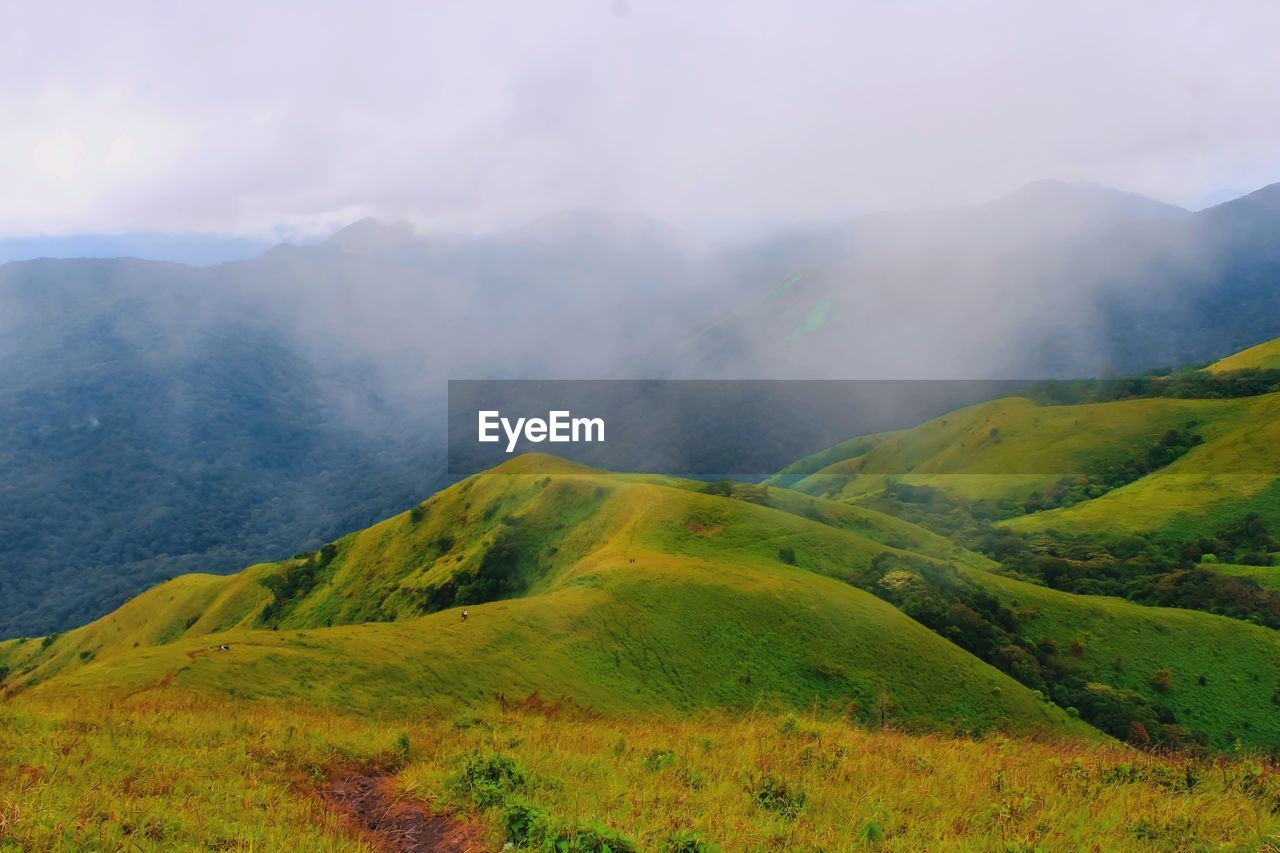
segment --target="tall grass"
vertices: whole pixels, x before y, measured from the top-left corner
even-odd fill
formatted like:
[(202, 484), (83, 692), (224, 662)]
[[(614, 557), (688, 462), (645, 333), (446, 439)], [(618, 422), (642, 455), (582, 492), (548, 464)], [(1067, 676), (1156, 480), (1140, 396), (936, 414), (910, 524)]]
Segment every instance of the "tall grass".
[(716, 713), (680, 718), (589, 717), (530, 704), (457, 718), (371, 719), (278, 705), (169, 694), (112, 704), (87, 698), (50, 704), (18, 699), (0, 708), (0, 850), (365, 849), (329, 812), (316, 790), (335, 769), (376, 761), (398, 771), (393, 783), (401, 793), (485, 826), (495, 850), (516, 830), (536, 844), (558, 837), (629, 839), (638, 849), (1098, 849), (1197, 848), (1256, 844), (1264, 837), (1280, 802), (1280, 785), (1269, 767), (1251, 759), (1200, 759), (1142, 754), (1117, 745), (908, 734), (818, 714)]

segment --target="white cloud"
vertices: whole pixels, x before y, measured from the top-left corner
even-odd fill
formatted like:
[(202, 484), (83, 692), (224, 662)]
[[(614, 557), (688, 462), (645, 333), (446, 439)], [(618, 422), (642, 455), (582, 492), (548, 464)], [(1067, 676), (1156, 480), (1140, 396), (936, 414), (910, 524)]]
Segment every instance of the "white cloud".
[(265, 233), (280, 224), (303, 231), (362, 211), (407, 217), (438, 228), (480, 229), (572, 206), (627, 208), (696, 228), (711, 229), (841, 215), (855, 210), (979, 200), (1041, 177), (1094, 180), (1185, 203), (1225, 186), (1251, 188), (1280, 178), (1280, 52), (1272, 49), (1280, 8), (1268, 2), (1206, 3), (854, 2), (490, 2), (461, 3), (5, 4), (0, 16), (0, 233), (146, 230), (215, 230)]

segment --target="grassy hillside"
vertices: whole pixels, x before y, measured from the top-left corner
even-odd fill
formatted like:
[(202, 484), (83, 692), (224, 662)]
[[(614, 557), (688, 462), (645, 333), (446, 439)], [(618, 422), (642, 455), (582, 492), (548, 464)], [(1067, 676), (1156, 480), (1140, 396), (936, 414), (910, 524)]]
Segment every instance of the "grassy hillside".
[(195, 638), (84, 666), (32, 689), (37, 696), (124, 695), (161, 686), (248, 697), (294, 700), (363, 713), (451, 712), (488, 703), (498, 694), (519, 698), (534, 693), (603, 711), (683, 711), (703, 707), (747, 708), (760, 701), (794, 707), (832, 704), (869, 718), (881, 693), (893, 697), (895, 719), (918, 726), (984, 730), (995, 728), (1083, 733), (1055, 708), (1037, 700), (1026, 689), (909, 620), (887, 604), (839, 582), (794, 569), (736, 569), (684, 558), (661, 564), (647, 556), (643, 578), (629, 578), (621, 571), (586, 569), (574, 587), (528, 598), (474, 606), (466, 624), (453, 611), (397, 623), (285, 632), (229, 631), (217, 637), (232, 649), (217, 653)]
[(1280, 369), (1280, 337), (1260, 344), (1227, 357), (1213, 363), (1206, 369), (1215, 373), (1225, 373), (1233, 371), (1250, 369), (1265, 370)]
[(1168, 466), (1098, 498), (1071, 506), (1032, 515), (1012, 523), (1014, 529), (1038, 530), (1056, 527), (1078, 531), (1117, 533), (1150, 533), (1169, 540), (1182, 541), (1214, 536), (1256, 511), (1269, 519), (1280, 519), (1280, 490), (1274, 473), (1280, 460), (1280, 395), (1273, 394), (1231, 401), (1198, 401), (1223, 406), (1223, 416), (1211, 426), (1197, 427), (1207, 440)]
[[(224, 577), (191, 575), (160, 585), (95, 623), (62, 636), (0, 645), (7, 689), (52, 697), (137, 695), (171, 687), (367, 712), (455, 711), (505, 696), (541, 695), (608, 712), (745, 708), (762, 701), (778, 707), (840, 706), (867, 720), (887, 703), (902, 724), (956, 730), (1008, 730), (1087, 734), (1090, 730), (1023, 685), (1043, 686), (1065, 706), (1089, 698), (1087, 683), (1107, 684), (1132, 696), (1122, 714), (1171, 714), (1172, 729), (1193, 731), (1215, 747), (1279, 745), (1280, 650), (1272, 632), (1234, 620), (1046, 589), (991, 574), (992, 562), (914, 524), (862, 507), (774, 487), (720, 486), (644, 475), (611, 475), (545, 456), (530, 455), (460, 483), (405, 513), (309, 554)], [(1009, 608), (1003, 617), (949, 579), (947, 565), (957, 565)], [(1161, 668), (1172, 673), (1172, 691), (1152, 682)], [(1106, 729), (1124, 738), (1129, 720)], [(1003, 401), (1008, 408), (1024, 410), (1026, 401)], [(1085, 720), (1104, 712), (1085, 707)]]
[[(886, 844), (914, 850), (949, 845), (988, 849), (1036, 847), (1135, 850), (1158, 846), (1251, 845), (1266, 836), (1278, 793), (1274, 782), (1253, 764), (1140, 755), (1118, 746), (946, 738), (859, 727), (826, 715), (708, 714), (677, 720), (649, 717), (600, 721), (553, 709), (492, 707), (470, 717), (391, 720), (341, 715), (274, 703), (171, 695), (111, 704), (84, 697), (68, 704), (12, 702), (0, 718), (0, 844), (17, 849), (205, 850), (215, 848), (367, 850), (366, 837), (326, 806), (325, 795), (341, 773), (375, 773), (403, 806), (418, 803), (473, 827), (490, 849), (576, 830), (580, 839), (611, 837), (616, 849), (707, 849), (707, 844), (750, 844), (757, 847), (845, 849)], [(492, 785), (486, 772), (496, 767), (509, 771)]]
[(912, 429), (886, 435), (873, 442), (847, 442), (848, 456), (830, 463), (793, 484), (795, 489), (838, 499), (854, 498), (882, 488), (887, 479), (938, 486), (974, 499), (1018, 500), (1061, 479), (1124, 463), (1146, 452), (1167, 430), (1185, 430), (1190, 422), (1207, 443), (1244, 423), (1252, 415), (1253, 400), (1210, 400), (1144, 399), (1070, 406), (1039, 405), (1022, 397), (1009, 397), (970, 407), (934, 419)]
[[(815, 702), (850, 707), (865, 718), (884, 696), (903, 723), (954, 729), (1087, 732), (1026, 688), (909, 619), (891, 605), (850, 585), (883, 553), (919, 546), (922, 560), (954, 549), (943, 539), (874, 513), (791, 495), (757, 495), (787, 510), (703, 492), (698, 484), (647, 477), (619, 477), (532, 455), (463, 482), (410, 512), (344, 538), (321, 554), (253, 568), (231, 577), (190, 576), (160, 585), (106, 618), (58, 638), (0, 645), (10, 687), (43, 695), (128, 694), (168, 687), (306, 702), (364, 712), (456, 707), (535, 692), (608, 711), (748, 707), (761, 700), (799, 708)], [(455, 605), (466, 603), (471, 617), (464, 624)], [(425, 616), (435, 602), (452, 609)]]
[(348, 774), (364, 774), (384, 787), (400, 809), (422, 807), (470, 830), (482, 849), (499, 850), (509, 841), (537, 850), (551, 838), (577, 835), (579, 848), (608, 837), (614, 850), (796, 849), (1201, 849), (1254, 846), (1268, 837), (1280, 791), (1273, 776), (1251, 761), (1148, 755), (1117, 745), (941, 737), (853, 724), (837, 716), (705, 713), (676, 719), (651, 715), (601, 720), (549, 706), (485, 707), (462, 716), (401, 719), (337, 714), (293, 705), (172, 692), (110, 703), (86, 695), (67, 702), (12, 700), (0, 713), (0, 848), (20, 850), (129, 849), (147, 851), (238, 849), (369, 850), (367, 823), (355, 827), (326, 802), (336, 783)]
[(1195, 409), (1207, 438), (1164, 469), (1078, 507), (1102, 503), (1209, 452), (1259, 444), (1257, 413), (1275, 401), (1132, 401), (1113, 425), (1080, 421), (1082, 407), (1042, 407), (1014, 398), (963, 411), (916, 430), (879, 437), (798, 482), (808, 489), (832, 466), (861, 465), (829, 498), (776, 485), (710, 484), (646, 475), (611, 475), (541, 455), (525, 456), (445, 490), (407, 512), (285, 561), (252, 566), (233, 576), (186, 575), (155, 587), (94, 623), (61, 635), (0, 643), (0, 824), (0, 847), (205, 849), (212, 845), (360, 849), (361, 837), (325, 803), (335, 778), (356, 772), (403, 808), (415, 802), (491, 845), (576, 843), (580, 848), (706, 850), (709, 842), (767, 848), (939, 847), (1144, 849), (1256, 845), (1270, 837), (1280, 798), (1273, 773), (1251, 760), (1145, 754), (1102, 736), (1099, 728), (1138, 745), (1203, 742), (1219, 754), (1273, 750), (1280, 744), (1280, 633), (1236, 619), (1036, 586), (996, 572), (996, 564), (937, 533), (858, 503), (892, 465), (919, 463), (932, 479), (944, 464), (1013, 460), (1043, 427), (1056, 437), (1026, 464), (1046, 467), (1114, 452), (1111, 440), (1141, 444)]
[(1220, 574), (1251, 579), (1265, 589), (1280, 591), (1280, 568), (1273, 566), (1259, 566), (1224, 564), (1219, 563), (1211, 566), (1214, 571)]
[[(1080, 679), (1142, 694), (1172, 711), (1179, 723), (1209, 734), (1212, 747), (1229, 750), (1237, 743), (1273, 748), (1280, 743), (1280, 632), (1218, 616), (1173, 608), (1146, 607), (1116, 598), (1071, 594), (990, 573), (976, 574), (974, 578), (1016, 610), (1024, 623), (1024, 633), (1031, 638), (1049, 638), (1073, 660)], [(1105, 690), (1098, 688), (1098, 699), (1105, 700)], [(1157, 675), (1163, 670), (1170, 675), (1167, 681)]]
[[(859, 502), (895, 483), (932, 486), (971, 501), (988, 501), (994, 516), (1018, 531), (1055, 530), (1108, 535), (1142, 534), (1170, 543), (1217, 537), (1253, 513), (1280, 520), (1280, 487), (1272, 473), (1280, 460), (1280, 393), (1232, 399), (1145, 398), (1079, 405), (1041, 405), (1024, 398), (1007, 398), (963, 409), (902, 432), (850, 441), (801, 462), (770, 482), (839, 501)], [(1198, 442), (1176, 458), (1144, 473), (1149, 453), (1170, 433)], [(1071, 495), (1049, 509), (1027, 511), (1048, 502), (1041, 496), (1065, 491)]]
[[(1027, 584), (953, 539), (858, 503), (878, 493), (859, 490), (904, 462), (947, 484), (942, 466), (1017, 459), (1035, 468), (1101, 458), (1125, 442), (1141, 445), (1194, 413), (1206, 439), (1160, 470), (1072, 510), (1113, 500), (1206, 454), (1253, 452), (1273, 398), (1236, 401), (1143, 400), (1086, 407), (1043, 407), (1015, 398), (965, 410), (912, 431), (878, 437), (797, 482), (808, 489), (832, 466), (861, 465), (830, 498), (774, 485), (724, 484), (605, 473), (542, 455), (525, 456), (451, 487), (404, 513), (287, 561), (254, 565), (233, 576), (186, 575), (155, 587), (98, 621), (69, 633), (0, 644), (0, 768), (0, 783), (14, 784), (0, 845), (174, 849), (306, 839), (313, 849), (346, 849), (358, 841), (324, 801), (335, 773), (373, 773), (385, 794), (442, 814), (493, 846), (611, 839), (612, 849), (706, 849), (705, 842), (834, 849), (860, 845), (1115, 848), (1254, 845), (1270, 833), (1280, 794), (1269, 773), (1251, 761), (1144, 755), (1101, 734), (1155, 747), (1201, 743), (1220, 755), (1280, 747), (1280, 633), (1236, 619)], [(125, 771), (153, 737), (162, 741), (143, 771)], [(1033, 455), (1034, 435), (1046, 428), (1052, 437)], [(246, 777), (257, 779), (252, 796), (236, 794)]]

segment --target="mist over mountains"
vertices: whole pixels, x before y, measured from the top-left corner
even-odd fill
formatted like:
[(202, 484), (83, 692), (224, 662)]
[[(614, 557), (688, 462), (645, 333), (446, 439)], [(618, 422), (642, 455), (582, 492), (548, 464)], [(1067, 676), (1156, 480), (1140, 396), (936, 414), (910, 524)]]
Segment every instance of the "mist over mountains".
[(1198, 213), (1103, 187), (1045, 181), (980, 207), (864, 216), (840, 225), (789, 234), (753, 248), (742, 266), (769, 273), (777, 288), (705, 331), (691, 349), (711, 370), (749, 376), (1012, 378), (1085, 376), (1132, 372), (1207, 360), (1275, 334), (1280, 305), (1274, 284), (1280, 261), (1274, 238), (1280, 228), (1280, 184)]
[(82, 623), (164, 576), (188, 570), (224, 571), (309, 548), (389, 514), (444, 485), (443, 398), (447, 378), (813, 377), (1029, 378), (1127, 372), (1207, 360), (1280, 334), (1280, 184), (1197, 213), (1100, 186), (1044, 182), (976, 207), (872, 215), (718, 247), (640, 217), (574, 212), (487, 236), (421, 234), (406, 224), (362, 220), (314, 245), (280, 245), (249, 259), (203, 267), (129, 258), (22, 261), (0, 266), (0, 635), (31, 634)]
[(238, 236), (195, 234), (102, 234), (14, 237), (0, 237), (0, 263), (41, 258), (75, 259), (132, 257), (202, 266), (212, 265), (257, 256), (273, 244), (260, 238)]

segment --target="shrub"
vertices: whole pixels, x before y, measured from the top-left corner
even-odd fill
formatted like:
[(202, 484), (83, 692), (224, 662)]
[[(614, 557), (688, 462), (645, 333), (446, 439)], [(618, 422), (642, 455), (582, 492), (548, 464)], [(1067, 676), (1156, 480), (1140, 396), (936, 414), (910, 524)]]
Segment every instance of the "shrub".
[(784, 546), (778, 550), (778, 559), (783, 563), (789, 565), (796, 565), (797, 559), (794, 548), (790, 546)]
[(803, 792), (772, 776), (766, 776), (757, 781), (751, 790), (751, 794), (760, 807), (777, 814), (786, 820), (794, 820), (802, 810), (806, 801), (806, 796)]
[(725, 479), (720, 481), (707, 483), (702, 486), (701, 490), (706, 494), (729, 497), (733, 492), (733, 481)]
[(1165, 668), (1161, 668), (1156, 671), (1151, 680), (1152, 687), (1161, 693), (1166, 692), (1173, 687), (1173, 677), (1170, 671)]
[(501, 804), (510, 793), (523, 787), (526, 781), (526, 774), (516, 761), (509, 757), (496, 753), (485, 755), (474, 755), (469, 758), (461, 772), (449, 780), (448, 787), (460, 793), (473, 804), (482, 809)]
[(501, 816), (501, 824), (509, 842), (517, 847), (530, 846), (546, 838), (551, 830), (549, 818), (545, 810), (536, 807), (523, 800), (517, 799), (509, 803), (504, 809)]
[(635, 842), (613, 829), (600, 825), (589, 825), (569, 828), (562, 828), (552, 837), (548, 837), (543, 841), (544, 849), (558, 852), (565, 851), (569, 853), (636, 853), (638, 848)]
[[(639, 849), (633, 840), (610, 828), (602, 825), (569, 826), (553, 821), (546, 811), (533, 805), (522, 799), (513, 799), (503, 808), (501, 822), (509, 846), (560, 853), (634, 853)], [(708, 850), (713, 848), (691, 848), (679, 849)]]
[(642, 767), (647, 771), (653, 773), (675, 765), (676, 761), (676, 755), (672, 750), (666, 749), (654, 749), (647, 753), (645, 757), (642, 761)]

